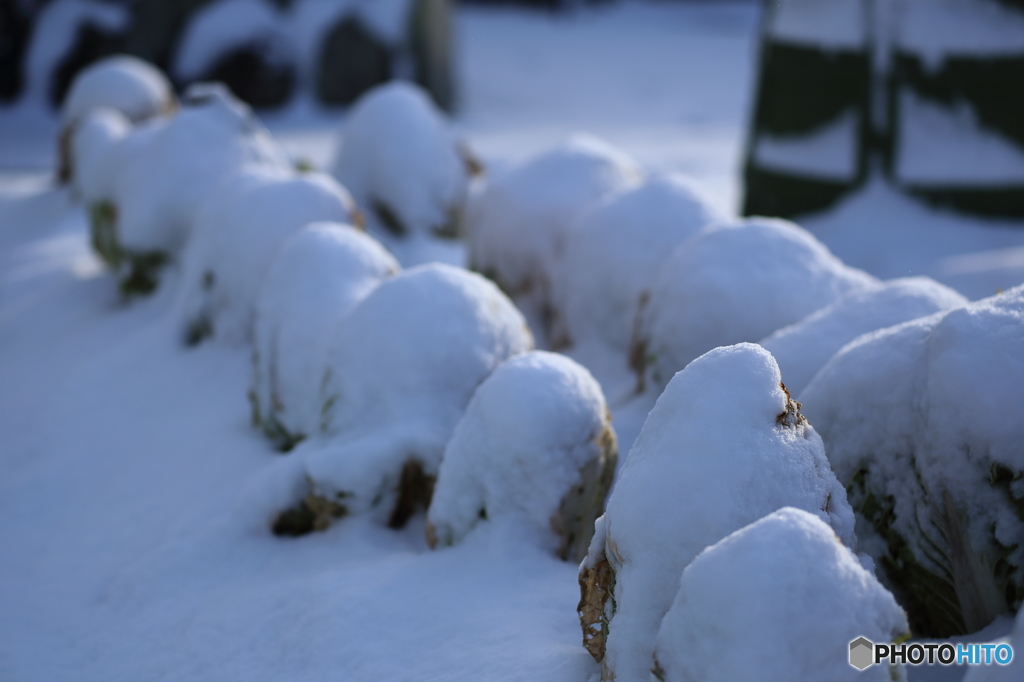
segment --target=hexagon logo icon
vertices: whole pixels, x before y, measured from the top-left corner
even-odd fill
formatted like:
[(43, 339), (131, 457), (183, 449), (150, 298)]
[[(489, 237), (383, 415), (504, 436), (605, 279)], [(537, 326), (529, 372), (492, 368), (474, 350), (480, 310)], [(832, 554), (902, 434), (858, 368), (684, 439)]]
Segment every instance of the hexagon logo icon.
[(864, 637), (860, 637), (850, 643), (849, 648), (849, 661), (850, 665), (861, 671), (862, 671), (873, 664), (873, 650), (874, 646), (872, 642)]

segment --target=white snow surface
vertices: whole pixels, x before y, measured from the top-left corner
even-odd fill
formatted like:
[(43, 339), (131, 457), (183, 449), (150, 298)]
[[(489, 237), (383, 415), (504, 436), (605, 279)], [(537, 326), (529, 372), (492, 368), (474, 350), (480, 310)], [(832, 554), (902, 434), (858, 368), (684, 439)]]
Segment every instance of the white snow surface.
[(401, 269), (392, 256), (377, 242), (352, 226), (338, 223), (317, 222), (309, 224), (285, 239), (273, 259), (260, 288), (255, 307), (253, 367), (250, 389), (256, 398), (261, 418), (265, 421), (272, 419), (294, 436), (307, 436), (318, 431), (320, 419), (320, 386), (326, 369), (329, 343), (337, 327), (362, 299), (385, 278), (395, 274)]
[(781, 376), (773, 357), (760, 346), (748, 343), (713, 349), (676, 374), (659, 398), (620, 469), (604, 518), (604, 537), (595, 536), (591, 554), (604, 543), (604, 551), (616, 573), (614, 594), (616, 609), (609, 623), (605, 662), (619, 682), (647, 681), (659, 624), (672, 603), (684, 568), (703, 550), (729, 534), (786, 505), (805, 509), (830, 525), (848, 547), (855, 550), (854, 518), (843, 488), (831, 470), (820, 438), (806, 422), (781, 423), (778, 418), (787, 408), (787, 397), (780, 385)]
[(890, 682), (890, 667), (877, 664), (861, 672), (846, 662), (850, 642), (862, 636), (876, 643), (890, 643), (909, 632), (906, 616), (893, 597), (838, 539), (833, 530), (817, 516), (789, 506), (768, 515), (704, 550), (683, 572), (677, 596), (662, 623), (657, 639), (656, 660), (664, 673), (663, 682), (708, 682), (822, 680), (833, 682), (868, 680)]
[(941, 311), (964, 306), (969, 302), (961, 295), (927, 277), (893, 279), (878, 285), (852, 291), (832, 303), (794, 324), (780, 329), (759, 343), (775, 357), (784, 374), (786, 386), (794, 396), (799, 396), (820, 368), (847, 343), (864, 334)]
[(118, 110), (106, 108), (99, 108), (91, 111), (81, 119), (71, 134), (69, 151), (70, 155), (71, 184), (77, 197), (86, 205), (110, 195), (112, 189), (109, 183), (113, 175), (110, 165), (116, 163), (116, 143), (131, 132), (132, 125), (130, 120)]
[(567, 230), (584, 211), (606, 196), (627, 189), (641, 181), (642, 173), (636, 163), (621, 151), (590, 135), (577, 135), (497, 176), (487, 178), (485, 187), (471, 198), (467, 211), (467, 235), (470, 264), (475, 269), (485, 273), (513, 296), (526, 313), (539, 337), (546, 334), (545, 325), (538, 320), (550, 304), (550, 291)]
[[(993, 566), (1000, 555), (1012, 566), (1024, 567), (1024, 550), (1019, 544), (1024, 528), (1007, 494), (989, 481), (995, 464), (1016, 472), (1024, 470), (1024, 456), (1020, 447), (1024, 434), (1018, 412), (1024, 401), (1024, 286), (1001, 295), (865, 335), (848, 344), (821, 369), (801, 395), (809, 419), (816, 425), (828, 446), (828, 456), (840, 480), (847, 484), (861, 467), (868, 470), (867, 487), (877, 495), (893, 496), (895, 517), (889, 526), (906, 540), (917, 561), (934, 572), (944, 572), (923, 545), (948, 546), (934, 534), (945, 522), (938, 518), (945, 492), (962, 517), (969, 549)], [(1008, 487), (1014, 497), (1024, 496), (1019, 478)]]
[(726, 216), (694, 181), (678, 174), (658, 174), (648, 177), (642, 184), (610, 196), (588, 210), (566, 231), (564, 249), (553, 274), (553, 301), (556, 314), (556, 327), (552, 337), (558, 346), (575, 345), (598, 342), (625, 356), (628, 352), (638, 311), (639, 298), (650, 288), (655, 272), (677, 246), (709, 224), (723, 220)]
[(95, 62), (81, 71), (74, 80), (63, 104), (61, 115), (64, 125), (72, 124), (92, 110), (103, 107), (115, 109), (135, 123), (169, 112), (175, 103), (175, 96), (168, 80), (160, 70), (146, 62), (128, 55), (118, 55)]
[(1024, 673), (1024, 656), (1019, 655), (1024, 649), (1024, 608), (1017, 615), (1016, 622), (1012, 633), (1007, 637), (996, 640), (1002, 643), (1006, 643), (1013, 647), (1014, 655), (1012, 662), (1008, 665), (973, 666), (969, 668), (962, 682), (1017, 682)]
[(694, 358), (715, 347), (746, 341), (754, 342), (831, 303), (850, 291), (875, 285), (877, 280), (866, 273), (846, 266), (808, 232), (793, 223), (778, 219), (754, 218), (718, 225), (699, 233), (678, 247), (662, 266), (652, 286), (650, 298), (642, 316), (639, 340), (645, 344), (646, 372), (656, 386), (663, 386)]
[(366, 215), (370, 230), (388, 237), (388, 230), (377, 206), (392, 214), (399, 224), (399, 236), (410, 234), (429, 234), (443, 229), (456, 222), (466, 195), (469, 178), (466, 164), (460, 153), (458, 140), (445, 116), (432, 102), (428, 93), (412, 82), (395, 81), (368, 90), (353, 106), (344, 123), (333, 169), (334, 176), (349, 189)]
[(265, 41), (268, 47), (280, 49), (287, 44), (286, 34), (281, 25), (281, 17), (275, 6), (268, 0), (218, 0), (203, 6), (192, 14), (188, 23), (183, 30), (175, 54), (172, 69), (175, 75), (186, 82), (202, 77), (220, 55), (249, 42)]
[(221, 86), (201, 85), (186, 92), (184, 104), (173, 116), (151, 120), (120, 140), (109, 165), (111, 176), (104, 184), (111, 188), (108, 198), (116, 205), (118, 236), (124, 249), (141, 252), (158, 251), (174, 255), (185, 245), (199, 204), (223, 181), (247, 167), (262, 166), (279, 169), (291, 168), (289, 160), (263, 126), (255, 119), (247, 106), (235, 99)]
[(332, 500), (338, 492), (346, 493), (345, 505), (352, 514), (375, 508), (390, 513), (402, 466), (410, 459), (419, 462), (427, 475), (436, 476), (444, 448), (478, 385), (505, 359), (532, 349), (532, 338), (521, 314), (495, 285), (477, 274), (440, 263), (411, 268), (385, 281), (361, 301), (338, 329), (329, 349), (328, 366), (321, 393), (324, 436), (299, 447), (305, 459), (307, 473), (318, 493)]
[(822, 178), (840, 182), (852, 182), (856, 179), (858, 168), (858, 145), (860, 121), (858, 114), (853, 110), (849, 110), (804, 135), (780, 136), (764, 133), (758, 138), (753, 154), (759, 165), (791, 174)]
[(193, 232), (183, 258), (182, 323), (187, 328), (201, 320), (211, 326), (214, 337), (238, 344), (251, 341), (256, 303), (263, 280), (282, 244), (288, 237), (312, 222), (326, 221), (352, 224), (356, 208), (349, 193), (331, 177), (320, 173), (300, 174), (277, 167), (255, 167), (231, 177), (215, 189), (197, 215)]
[(475, 391), (444, 452), (428, 517), (441, 547), (458, 543), (485, 517), (485, 526), (516, 526), (540, 547), (557, 551), (559, 543), (551, 524), (562, 500), (581, 479), (581, 468), (604, 457), (600, 437), (607, 424), (608, 412), (600, 385), (586, 369), (565, 356), (540, 350), (517, 355), (501, 364)]

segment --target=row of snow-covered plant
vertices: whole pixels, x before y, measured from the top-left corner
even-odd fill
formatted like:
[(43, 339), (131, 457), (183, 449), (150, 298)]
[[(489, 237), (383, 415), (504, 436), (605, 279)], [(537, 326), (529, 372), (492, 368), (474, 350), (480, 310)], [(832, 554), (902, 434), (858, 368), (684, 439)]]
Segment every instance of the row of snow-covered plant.
[[(886, 643), (913, 633), (934, 638), (974, 632), (1019, 607), (1024, 589), (1024, 287), (975, 303), (924, 277), (883, 282), (842, 264), (808, 233), (786, 221), (722, 216), (686, 179), (647, 172), (619, 151), (582, 136), (488, 178), (425, 95), (406, 83), (371, 90), (348, 114), (332, 176), (295, 166), (245, 107), (218, 85), (194, 86), (178, 102), (160, 73), (137, 61), (116, 57), (82, 72), (68, 96), (61, 139), (62, 175), (89, 211), (94, 249), (117, 274), (126, 297), (175, 281), (180, 334), (188, 345), (208, 339), (252, 347), (252, 420), (278, 448), (301, 460), (305, 478), (270, 522), (277, 534), (303, 534), (350, 514), (370, 514), (396, 528), (424, 508), (429, 545), (448, 546), (486, 527), (517, 528), (563, 558), (582, 561), (580, 615), (586, 649), (600, 662), (605, 680), (712, 680), (885, 679), (903, 672), (876, 667), (861, 675), (846, 664), (847, 643), (859, 636)], [(615, 406), (660, 395), (618, 473), (616, 443), (602, 387), (587, 369), (565, 355), (533, 350), (535, 341), (578, 359), (600, 377)], [(449, 247), (453, 239), (464, 239), (473, 272), (449, 265), (400, 266)]]

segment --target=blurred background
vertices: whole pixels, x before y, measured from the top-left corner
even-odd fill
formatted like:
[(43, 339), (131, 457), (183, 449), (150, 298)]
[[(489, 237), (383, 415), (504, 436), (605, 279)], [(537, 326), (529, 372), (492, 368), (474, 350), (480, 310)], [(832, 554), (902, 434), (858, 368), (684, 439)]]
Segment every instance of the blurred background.
[[(1024, 219), (1024, 0), (503, 0), (0, 0), (0, 173), (51, 168), (57, 112), (74, 76), (91, 62), (113, 53), (132, 53), (162, 68), (178, 90), (195, 81), (220, 80), (253, 107), (293, 155), (322, 166), (330, 161), (334, 131), (348, 106), (370, 87), (393, 78), (413, 80), (425, 86), (485, 162), (500, 168), (582, 129), (604, 137), (652, 168), (684, 172), (703, 182), (723, 206), (743, 214), (778, 215), (801, 220), (846, 261), (884, 277), (926, 273), (978, 296), (1005, 280), (1008, 287), (1024, 279), (1024, 258), (1018, 231)], [(967, 253), (981, 254), (971, 260), (948, 262)]]

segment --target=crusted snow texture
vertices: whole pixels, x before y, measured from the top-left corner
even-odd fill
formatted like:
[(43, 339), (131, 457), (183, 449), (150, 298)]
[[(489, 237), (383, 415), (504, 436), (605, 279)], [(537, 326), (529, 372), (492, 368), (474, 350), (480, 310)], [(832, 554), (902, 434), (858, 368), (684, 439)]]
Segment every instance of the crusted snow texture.
[(906, 616), (893, 597), (840, 541), (829, 526), (807, 511), (787, 507), (758, 520), (703, 551), (684, 571), (673, 605), (665, 616), (656, 640), (655, 667), (663, 682), (709, 682), (821, 680), (832, 682), (867, 680), (882, 682), (904, 678), (902, 672), (878, 664), (862, 672), (848, 664), (849, 643), (861, 636), (878, 643), (887, 643), (909, 634)]
[(483, 190), (474, 195), (467, 208), (467, 233), (470, 263), (474, 269), (484, 273), (515, 298), (538, 332), (547, 333), (545, 320), (551, 305), (549, 298), (554, 261), (562, 251), (565, 234), (572, 222), (585, 210), (607, 195), (627, 189), (641, 180), (639, 166), (622, 152), (589, 135), (576, 135), (557, 146), (534, 157), (497, 177), (488, 178)]
[(1024, 286), (1000, 295), (862, 336), (844, 347), (817, 374), (803, 393), (808, 412), (824, 438), (835, 473), (849, 488), (867, 550), (884, 571), (883, 577), (907, 610), (915, 632), (925, 636), (944, 636), (977, 631), (1010, 607), (1016, 608), (1024, 592), (1024, 424), (1019, 415), (1024, 401)]
[(254, 414), (267, 434), (286, 447), (317, 430), (320, 416), (319, 390), (327, 363), (328, 346), (337, 326), (365, 296), (385, 278), (396, 274), (400, 268), (392, 256), (375, 240), (349, 225), (321, 222), (308, 225), (286, 239), (269, 267), (256, 301), (253, 365), (250, 389), (254, 400)]
[(251, 340), (256, 301), (260, 287), (270, 265), (285, 239), (310, 223), (321, 221), (351, 223), (355, 216), (355, 206), (349, 193), (331, 177), (320, 173), (300, 174), (277, 168), (255, 168), (230, 178), (211, 196), (198, 215), (193, 236), (186, 253), (184, 272), (184, 317), (186, 332), (202, 327), (208, 333), (233, 343), (241, 343)]
[(555, 346), (579, 345), (598, 342), (624, 355), (628, 352), (640, 298), (648, 290), (659, 267), (677, 246), (709, 224), (725, 218), (687, 177), (675, 174), (653, 176), (638, 186), (607, 198), (585, 212), (566, 232), (564, 250), (553, 275), (553, 301), (556, 312), (552, 341)]
[(87, 206), (110, 195), (111, 189), (109, 182), (112, 176), (111, 164), (116, 163), (116, 143), (129, 134), (132, 128), (131, 121), (119, 110), (107, 108), (96, 108), (81, 117), (69, 134), (68, 147), (66, 151), (71, 183), (75, 193)]
[(715, 347), (747, 341), (755, 342), (829, 304), (850, 291), (875, 284), (878, 280), (865, 273), (842, 264), (827, 248), (799, 226), (781, 219), (752, 218), (704, 230), (677, 248), (656, 276), (633, 351), (635, 368), (661, 388), (695, 357)]
[(937, 312), (967, 305), (968, 300), (957, 292), (926, 277), (896, 279), (850, 292), (833, 303), (813, 313), (799, 322), (779, 330), (760, 342), (776, 359), (786, 379), (786, 385), (793, 395), (799, 396), (818, 370), (847, 343), (866, 333)]
[(318, 495), (331, 499), (341, 493), (351, 514), (375, 508), (384, 516), (393, 515), (402, 471), (407, 462), (414, 462), (426, 476), (435, 479), (444, 449), (477, 386), (506, 358), (532, 349), (532, 338), (521, 314), (493, 283), (465, 270), (437, 263), (409, 269), (387, 280), (371, 292), (340, 325), (330, 347), (328, 368), (322, 390), (323, 437), (304, 446), (306, 469)]
[(369, 227), (373, 233), (392, 238), (421, 234), (454, 237), (468, 188), (469, 170), (449, 121), (419, 86), (405, 81), (394, 81), (372, 89), (359, 98), (346, 118), (332, 172), (352, 193), (357, 203), (366, 213)]
[(1021, 654), (1024, 650), (1024, 609), (1020, 609), (1017, 615), (1013, 631), (1009, 636), (997, 641), (1001, 643), (1006, 643), (1013, 647), (1014, 657), (1010, 665), (979, 665), (969, 667), (962, 682), (1018, 682), (1024, 678), (1024, 658)]
[(428, 518), (428, 540), (443, 546), (457, 543), (484, 518), (488, 525), (516, 525), (564, 559), (582, 560), (592, 535), (594, 519), (601, 514), (615, 468), (615, 440), (601, 387), (586, 369), (565, 356), (537, 350), (511, 358), (502, 364), (478, 387), (446, 448)]
[(200, 84), (189, 88), (183, 99), (183, 104), (174, 115), (150, 120), (117, 142), (109, 168), (112, 176), (98, 181), (101, 186), (109, 188), (108, 195), (100, 198), (113, 202), (117, 212), (116, 230), (119, 243), (125, 251), (138, 253), (159, 252), (174, 256), (186, 242), (197, 208), (208, 194), (229, 176), (251, 166), (290, 168), (289, 160), (248, 108), (218, 84)]
[(704, 548), (765, 515), (789, 505), (806, 510), (829, 524), (848, 547), (855, 549), (854, 519), (844, 491), (829, 467), (821, 440), (782, 387), (778, 366), (767, 351), (753, 343), (713, 349), (676, 374), (651, 411), (634, 446), (621, 467), (606, 510), (604, 546), (596, 537), (591, 549), (605, 555), (588, 557), (587, 564), (595, 567), (606, 558), (613, 573), (614, 585), (606, 611), (604, 677), (622, 682), (648, 681), (657, 628), (677, 592), (682, 571)]
[(170, 83), (161, 71), (147, 62), (128, 55), (117, 55), (100, 60), (83, 69), (75, 78), (62, 107), (61, 117), (63, 126), (71, 125), (94, 109), (105, 107), (116, 109), (132, 122), (137, 123), (172, 111), (175, 104), (175, 97)]

